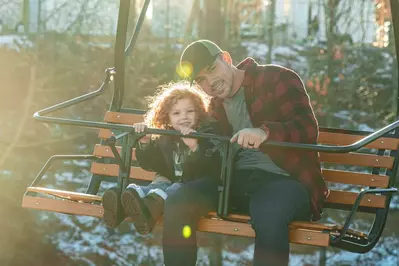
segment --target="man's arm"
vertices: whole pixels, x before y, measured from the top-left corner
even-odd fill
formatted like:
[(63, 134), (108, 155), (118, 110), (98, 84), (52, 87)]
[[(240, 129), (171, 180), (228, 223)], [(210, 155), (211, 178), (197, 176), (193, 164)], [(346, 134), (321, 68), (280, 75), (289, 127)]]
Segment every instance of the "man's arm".
[(286, 116), (290, 117), (287, 121), (281, 122), (273, 122), (263, 121), (260, 127), (262, 129), (267, 133), (267, 139), (270, 140), (286, 142), (307, 143), (316, 143), (318, 135), (318, 124), (311, 106), (308, 94), (307, 94), (302, 81), (295, 72), (288, 70), (280, 74), (280, 79), (275, 86), (277, 91), (276, 92), (282, 100), (277, 100), (280, 104), (280, 108), (276, 111), (281, 113), (283, 117)]

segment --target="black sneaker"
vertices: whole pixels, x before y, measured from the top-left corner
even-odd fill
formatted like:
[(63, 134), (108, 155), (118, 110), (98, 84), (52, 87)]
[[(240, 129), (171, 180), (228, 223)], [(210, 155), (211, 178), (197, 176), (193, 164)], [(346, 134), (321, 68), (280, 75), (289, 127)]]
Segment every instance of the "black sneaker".
[(155, 193), (149, 193), (143, 200), (144, 204), (146, 207), (148, 211), (151, 216), (151, 218), (148, 222), (148, 228), (152, 231), (160, 217), (163, 215), (164, 209), (164, 205), (165, 201), (162, 197)]
[(104, 211), (103, 219), (107, 227), (111, 228), (115, 228), (123, 221), (126, 216), (123, 210), (121, 205), (119, 189), (117, 187), (114, 187), (107, 189), (104, 193), (102, 197), (102, 204)]
[(138, 233), (144, 235), (148, 234), (152, 231), (149, 227), (149, 223), (151, 223), (151, 216), (148, 210), (140, 196), (136, 190), (132, 188), (128, 188), (121, 194), (121, 203), (124, 210), (125, 214), (131, 218), (133, 222)]

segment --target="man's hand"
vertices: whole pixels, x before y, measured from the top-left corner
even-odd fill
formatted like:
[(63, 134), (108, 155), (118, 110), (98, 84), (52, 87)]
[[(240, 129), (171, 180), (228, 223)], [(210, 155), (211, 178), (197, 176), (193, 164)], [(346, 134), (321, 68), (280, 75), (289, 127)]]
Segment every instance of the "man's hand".
[(235, 134), (230, 140), (231, 143), (237, 142), (241, 147), (246, 148), (252, 149), (255, 148), (259, 148), (260, 144), (267, 140), (268, 136), (266, 132), (263, 130), (259, 128), (244, 128)]

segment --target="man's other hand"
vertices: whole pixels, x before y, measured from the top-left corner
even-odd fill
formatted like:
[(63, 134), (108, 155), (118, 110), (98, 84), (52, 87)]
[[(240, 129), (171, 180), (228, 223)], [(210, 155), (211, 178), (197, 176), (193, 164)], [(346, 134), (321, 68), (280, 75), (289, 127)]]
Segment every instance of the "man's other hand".
[(232, 143), (237, 142), (241, 147), (246, 148), (252, 149), (255, 148), (259, 148), (260, 144), (267, 140), (268, 135), (265, 131), (259, 128), (244, 128), (235, 134), (230, 140)]

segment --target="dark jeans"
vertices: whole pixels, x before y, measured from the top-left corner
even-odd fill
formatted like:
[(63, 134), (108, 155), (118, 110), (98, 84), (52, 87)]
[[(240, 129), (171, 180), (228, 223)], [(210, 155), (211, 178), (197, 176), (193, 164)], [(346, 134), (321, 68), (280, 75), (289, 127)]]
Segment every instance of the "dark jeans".
[[(257, 170), (239, 170), (234, 173), (231, 191), (231, 205), (234, 209), (234, 212), (247, 213), (251, 216), (251, 223), (256, 233), (253, 265), (288, 265), (289, 251), (289, 241), (288, 224), (294, 220), (310, 220), (310, 204), (307, 192), (303, 186), (293, 178)], [(196, 264), (197, 254), (196, 230), (199, 218), (209, 212), (216, 210), (218, 195), (216, 182), (209, 179), (199, 179), (185, 184), (167, 199), (164, 212), (163, 248), (164, 254), (164, 262), (166, 266), (191, 266)], [(190, 226), (192, 234), (186, 239), (182, 233), (184, 226)]]

